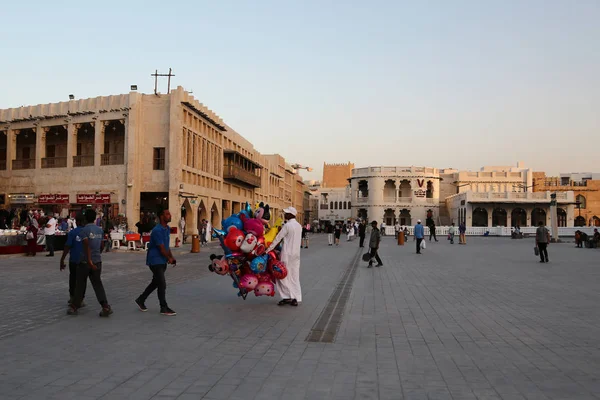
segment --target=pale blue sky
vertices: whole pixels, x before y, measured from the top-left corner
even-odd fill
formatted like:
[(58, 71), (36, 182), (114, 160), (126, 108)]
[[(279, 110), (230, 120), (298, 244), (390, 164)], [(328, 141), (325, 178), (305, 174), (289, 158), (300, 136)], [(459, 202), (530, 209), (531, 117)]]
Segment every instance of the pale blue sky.
[(291, 162), (299, 162), (316, 168), (309, 178), (320, 178), (323, 162), (353, 162), (357, 165), (420, 165), (474, 169), (484, 165), (516, 164), (519, 159), (534, 168), (551, 173), (599, 170), (598, 145), (600, 134), (600, 0), (565, 0), (307, 1), (59, 1), (37, 1), (3, 2), (1, 9), (0, 108), (66, 100), (70, 92), (81, 98), (129, 92), (129, 84), (137, 84), (141, 92), (153, 92), (152, 71), (174, 69), (173, 86), (182, 85), (264, 153), (279, 152)]

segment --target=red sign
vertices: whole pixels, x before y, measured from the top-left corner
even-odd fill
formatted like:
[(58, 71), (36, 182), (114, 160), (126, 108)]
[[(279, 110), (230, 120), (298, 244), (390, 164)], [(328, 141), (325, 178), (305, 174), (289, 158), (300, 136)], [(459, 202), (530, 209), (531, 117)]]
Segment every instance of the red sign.
[(38, 196), (38, 204), (69, 204), (69, 195), (67, 194), (42, 194)]
[(423, 187), (424, 181), (424, 179), (417, 179), (417, 184), (418, 182), (419, 187)]
[(110, 204), (110, 194), (77, 194), (77, 204)]

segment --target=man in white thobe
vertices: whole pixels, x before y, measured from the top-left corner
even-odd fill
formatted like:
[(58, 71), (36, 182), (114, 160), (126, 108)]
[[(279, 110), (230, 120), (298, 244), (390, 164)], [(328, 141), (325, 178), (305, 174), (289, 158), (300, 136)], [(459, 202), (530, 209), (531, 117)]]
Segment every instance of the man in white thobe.
[(206, 238), (206, 242), (209, 243), (211, 242), (212, 228), (211, 223), (207, 221), (206, 226), (206, 232), (205, 236)]
[(299, 271), (300, 271), (300, 254), (302, 235), (302, 227), (296, 220), (297, 211), (294, 207), (290, 207), (283, 210), (286, 222), (281, 229), (272, 243), (266, 251), (271, 252), (283, 239), (283, 245), (280, 257), (281, 261), (285, 263), (287, 270), (287, 274), (286, 278), (276, 281), (276, 290), (282, 298), (278, 305), (282, 305), (289, 304), (296, 307), (302, 299)]

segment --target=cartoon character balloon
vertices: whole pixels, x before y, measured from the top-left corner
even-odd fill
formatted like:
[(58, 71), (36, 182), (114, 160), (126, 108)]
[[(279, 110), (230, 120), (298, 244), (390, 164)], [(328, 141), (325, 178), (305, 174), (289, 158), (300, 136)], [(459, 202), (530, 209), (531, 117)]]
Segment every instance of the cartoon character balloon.
[(249, 218), (244, 215), (241, 215), (241, 219), (244, 225), (244, 231), (247, 233), (251, 233), (258, 238), (263, 236), (264, 232), (264, 227), (261, 221), (257, 219), (253, 218)]
[(253, 273), (258, 274), (265, 272), (267, 269), (267, 258), (264, 256), (257, 256), (257, 257), (253, 259), (250, 265), (250, 269), (251, 269)]
[(248, 233), (245, 237), (240, 247), (240, 250), (245, 253), (251, 253), (257, 245), (257, 238), (254, 234), (250, 233)]
[(228, 273), (229, 271), (229, 265), (228, 260), (224, 257), (213, 254), (209, 257), (212, 262), (210, 266), (208, 267), (211, 272), (214, 272), (220, 275), (224, 275)]
[(239, 250), (244, 240), (245, 236), (244, 232), (236, 227), (232, 226), (228, 231), (226, 236), (223, 241), (224, 245), (229, 249), (234, 252)]
[(275, 294), (275, 288), (273, 283), (271, 282), (260, 282), (256, 287), (254, 290), (255, 296), (269, 296), (273, 297)]
[(248, 291), (250, 291), (254, 290), (259, 283), (259, 281), (256, 275), (252, 274), (245, 274), (239, 279), (240, 285), (239, 283), (240, 288), (244, 288)]
[(277, 260), (272, 263), (269, 263), (269, 267), (268, 269), (273, 278), (281, 280), (282, 279), (286, 278), (288, 272), (284, 262)]
[(222, 227), (224, 231), (227, 231), (230, 227), (234, 227), (240, 230), (243, 229), (243, 224), (241, 220), (237, 214), (234, 214), (227, 218), (222, 221)]

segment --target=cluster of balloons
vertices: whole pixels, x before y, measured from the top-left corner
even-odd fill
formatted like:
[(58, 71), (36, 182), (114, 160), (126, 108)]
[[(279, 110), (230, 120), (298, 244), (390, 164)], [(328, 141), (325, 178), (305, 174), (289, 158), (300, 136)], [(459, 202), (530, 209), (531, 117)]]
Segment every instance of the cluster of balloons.
[(269, 206), (261, 202), (253, 210), (248, 202), (242, 211), (227, 218), (222, 221), (222, 230), (213, 229), (212, 236), (220, 241), (224, 254), (218, 256), (214, 254), (210, 255), (211, 262), (209, 270), (220, 275), (230, 275), (234, 281), (233, 285), (238, 291), (238, 295), (245, 299), (247, 294), (253, 291), (256, 296), (275, 296), (275, 290), (274, 283), (276, 279), (284, 279), (287, 275), (286, 265), (280, 260), (280, 253), (277, 249), (266, 254), (266, 250), (271, 245), (281, 227), (283, 222), (281, 218), (277, 220), (273, 227), (269, 227), (270, 213)]

